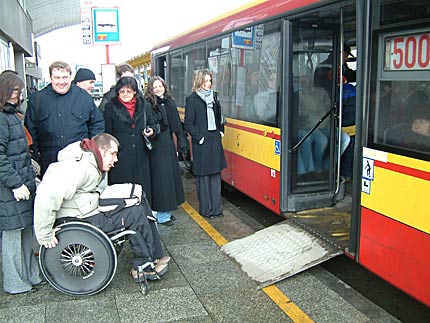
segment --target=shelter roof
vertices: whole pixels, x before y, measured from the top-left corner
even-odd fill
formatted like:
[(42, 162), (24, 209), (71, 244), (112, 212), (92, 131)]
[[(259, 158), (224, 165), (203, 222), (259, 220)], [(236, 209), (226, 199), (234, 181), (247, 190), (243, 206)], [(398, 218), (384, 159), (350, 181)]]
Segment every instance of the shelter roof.
[(81, 23), (80, 4), (80, 0), (26, 0), (25, 5), (28, 12), (32, 20), (34, 37), (37, 37), (57, 29), (59, 29)]

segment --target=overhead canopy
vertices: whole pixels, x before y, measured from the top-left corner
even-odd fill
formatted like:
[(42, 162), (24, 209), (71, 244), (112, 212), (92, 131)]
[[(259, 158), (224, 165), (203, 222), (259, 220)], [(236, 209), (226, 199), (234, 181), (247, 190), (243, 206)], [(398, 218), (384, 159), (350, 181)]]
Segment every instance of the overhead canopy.
[(27, 10), (32, 20), (34, 37), (37, 37), (57, 29), (79, 24), (81, 23), (80, 4), (80, 0), (27, 0), (25, 3)]

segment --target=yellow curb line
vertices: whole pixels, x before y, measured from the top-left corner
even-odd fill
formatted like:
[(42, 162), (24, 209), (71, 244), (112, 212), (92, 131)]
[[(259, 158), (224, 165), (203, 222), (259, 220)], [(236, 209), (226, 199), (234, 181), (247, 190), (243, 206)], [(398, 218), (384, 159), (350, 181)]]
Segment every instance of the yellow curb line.
[[(315, 322), (311, 319), (278, 288), (274, 285), (270, 285), (262, 289), (265, 294), (292, 320), (296, 323), (313, 323)], [(184, 202), (181, 206), (186, 213), (211, 237), (218, 246), (222, 246), (228, 242), (222, 235), (199, 214), (188, 202)]]

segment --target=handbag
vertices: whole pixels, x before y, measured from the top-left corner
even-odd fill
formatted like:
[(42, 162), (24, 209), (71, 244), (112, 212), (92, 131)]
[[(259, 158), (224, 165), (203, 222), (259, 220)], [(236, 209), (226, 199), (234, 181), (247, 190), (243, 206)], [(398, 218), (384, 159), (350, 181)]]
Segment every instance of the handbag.
[(146, 147), (150, 152), (153, 148), (153, 145), (151, 141), (148, 137), (145, 136), (144, 131), (142, 131), (142, 135), (144, 139), (144, 142)]
[(223, 109), (218, 98), (218, 93), (216, 92), (214, 92), (214, 99), (217, 105), (220, 107), (221, 119), (220, 118), (221, 125), (223, 125), (227, 124), (227, 121), (224, 112), (223, 114)]
[(124, 208), (140, 204), (144, 193), (140, 184), (124, 183), (120, 184), (108, 185), (103, 191), (100, 195), (99, 200), (99, 204), (98, 211), (108, 213), (112, 215), (118, 212)]

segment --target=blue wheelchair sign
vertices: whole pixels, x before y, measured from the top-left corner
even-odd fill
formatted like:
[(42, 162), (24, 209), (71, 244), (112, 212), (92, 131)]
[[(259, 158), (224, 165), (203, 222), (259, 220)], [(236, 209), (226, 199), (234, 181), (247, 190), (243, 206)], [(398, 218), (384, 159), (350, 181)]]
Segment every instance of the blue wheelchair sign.
[(276, 155), (280, 155), (281, 153), (281, 144), (280, 140), (275, 140), (274, 145), (275, 143), (274, 147), (274, 151)]

